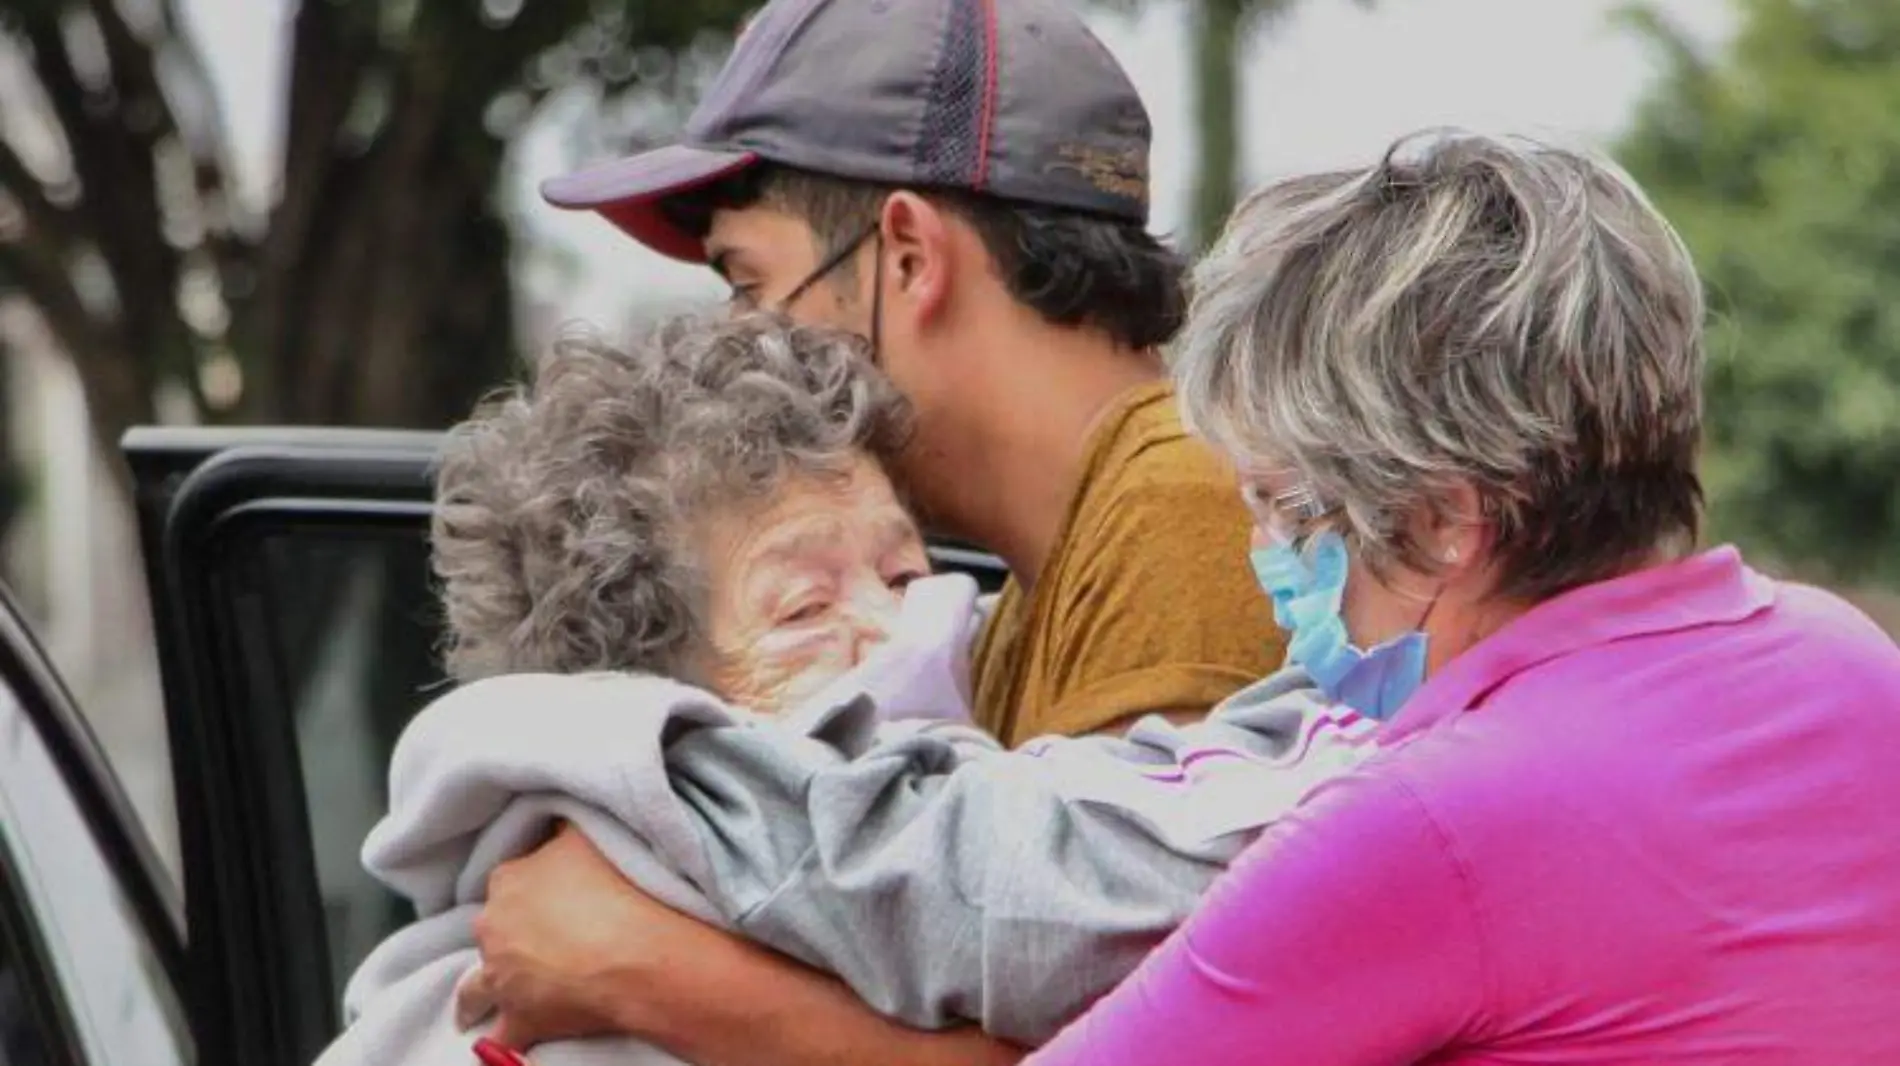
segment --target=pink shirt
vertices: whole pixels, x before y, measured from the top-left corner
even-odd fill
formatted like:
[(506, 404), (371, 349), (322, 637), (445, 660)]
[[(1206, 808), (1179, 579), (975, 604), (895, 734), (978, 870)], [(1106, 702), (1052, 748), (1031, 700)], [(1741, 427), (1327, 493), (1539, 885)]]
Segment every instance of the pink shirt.
[(1726, 549), (1573, 592), (1540, 606), (1447, 665), (1387, 727), (1386, 750), (1310, 799), (1241, 857), (1192, 918), (1129, 979), (1029, 1061), (1054, 1064), (1375, 1064), (1900, 1063), (1900, 650), (1864, 617), (1829, 594), (1765, 580)]

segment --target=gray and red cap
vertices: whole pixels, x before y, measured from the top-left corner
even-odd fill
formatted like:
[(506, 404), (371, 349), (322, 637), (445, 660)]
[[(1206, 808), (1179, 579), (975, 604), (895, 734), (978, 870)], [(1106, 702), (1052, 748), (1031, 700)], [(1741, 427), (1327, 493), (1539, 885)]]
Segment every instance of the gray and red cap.
[(643, 244), (675, 259), (704, 262), (700, 234), (689, 231), (662, 203), (763, 162), (892, 186), (965, 190), (1024, 203), (1077, 210), (1145, 225), (1148, 214), (1149, 118), (1127, 75), (1065, 0), (771, 0), (743, 29), (727, 62), (688, 120), (678, 143), (552, 179), (540, 191), (554, 206), (597, 211)]

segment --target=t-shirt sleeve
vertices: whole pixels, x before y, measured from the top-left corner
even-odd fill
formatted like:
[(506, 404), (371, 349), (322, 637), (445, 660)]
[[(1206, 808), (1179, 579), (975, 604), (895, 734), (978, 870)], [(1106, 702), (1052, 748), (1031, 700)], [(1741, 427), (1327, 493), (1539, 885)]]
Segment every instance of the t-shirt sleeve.
[(1402, 781), (1364, 771), (1317, 791), (1307, 805), (1263, 836), (1210, 891), (1199, 910), (1129, 978), (1028, 1061), (1028, 1066), (1112, 1066), (1169, 1061), (1218, 1066), (1286, 1063), (1298, 1066), (1367, 1066), (1421, 1061), (1472, 1031), (1486, 998), (1485, 954), (1463, 867), (1446, 836)]
[(1272, 622), (1271, 607), (1247, 565), (1249, 518), (1235, 491), (1214, 477), (1160, 483), (1136, 481), (1122, 487), (1091, 529), (1079, 530), (1058, 609), (1054, 670), (1062, 694), (1038, 724), (1039, 731), (1077, 736), (1132, 716), (1149, 712), (1204, 711), (1283, 664), (1284, 638)]

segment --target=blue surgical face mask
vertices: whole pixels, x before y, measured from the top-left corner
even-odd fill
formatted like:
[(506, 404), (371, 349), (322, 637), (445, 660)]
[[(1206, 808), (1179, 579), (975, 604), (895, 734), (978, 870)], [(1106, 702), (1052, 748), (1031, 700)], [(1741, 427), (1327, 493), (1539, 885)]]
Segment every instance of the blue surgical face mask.
[(1426, 669), (1427, 636), (1415, 629), (1365, 650), (1351, 643), (1340, 612), (1349, 562), (1345, 541), (1331, 530), (1316, 533), (1302, 550), (1283, 540), (1253, 551), (1251, 558), (1256, 577), (1272, 601), (1277, 624), (1290, 634), (1288, 661), (1304, 668), (1327, 696), (1377, 721), (1391, 718), (1423, 683)]

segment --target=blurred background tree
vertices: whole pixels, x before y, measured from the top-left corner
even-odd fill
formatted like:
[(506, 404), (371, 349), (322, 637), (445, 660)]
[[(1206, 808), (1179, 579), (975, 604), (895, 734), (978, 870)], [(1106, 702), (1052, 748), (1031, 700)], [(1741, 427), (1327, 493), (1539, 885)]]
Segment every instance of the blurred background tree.
[(1662, 52), (1667, 68), (1618, 147), (1621, 159), (1676, 224), (1696, 254), (1714, 312), (1707, 397), (1711, 452), (1706, 466), (1715, 535), (1738, 540), (1809, 577), (1845, 583), (1900, 582), (1900, 496), (1894, 479), (1900, 468), (1900, 120), (1900, 5), (1888, 0), (1739, 0), (1741, 20), (1735, 40), (1718, 54), (1704, 54), (1652, 8), (1631, 8), (1625, 20)]
[[(130, 493), (117, 442), (127, 426), (173, 419), (181, 403), (201, 422), (441, 427), (457, 419), (513, 368), (526, 337), (517, 324), (519, 269), (531, 244), (510, 225), (511, 153), (548, 109), (587, 94), (591, 120), (609, 139), (656, 130), (677, 115), (676, 101), (719, 59), (750, 0), (307, 0), (286, 4), (272, 188), (259, 193), (254, 152), (246, 172), (187, 15), (216, 18), (245, 0), (188, 6), (184, 0), (0, 0), (0, 311), (29, 306), (59, 355), (76, 371), (95, 441), (123, 501)], [(283, 664), (293, 691), (325, 692), (349, 722), (365, 708), (409, 706), (420, 682), (397, 669), (353, 673), (336, 667), (359, 645), (399, 663), (429, 663), (435, 631), (412, 616), (418, 598), (383, 593), (428, 580), (412, 555), (360, 553), (327, 568), (311, 562), (310, 628)], [(155, 670), (137, 592), (120, 599), (137, 621), (95, 616), (91, 581), (57, 587), (47, 578), (40, 606), (65, 647), (62, 669), (78, 682), (118, 763), (146, 780), (141, 809), (166, 840), (171, 808), (149, 750), (163, 742)], [(12, 515), (33, 482), (8, 475), (0, 454), (0, 522)], [(370, 716), (354, 728), (386, 755), (397, 719)], [(128, 557), (85, 555), (136, 580), (139, 567)], [(68, 568), (92, 546), (62, 549)], [(27, 567), (49, 572), (47, 548)], [(73, 536), (49, 524), (46, 541)]]
[(262, 211), (244, 205), (219, 104), (174, 0), (6, 0), (0, 14), (0, 296), (22, 294), (44, 320), (82, 378), (96, 435), (111, 455), (126, 426), (154, 421), (163, 389), (183, 395), (206, 421), (440, 426), (460, 416), (515, 358), (512, 236), (496, 197), (511, 139), (559, 89), (591, 88), (605, 97), (666, 91), (682, 67), (673, 57), (696, 47), (714, 53), (752, 0), (306, 0), (294, 8), (277, 186)]
[[(1248, 183), (1243, 166), (1243, 92), (1242, 63), (1256, 37), (1293, 11), (1303, 0), (1187, 0), (1191, 31), (1190, 68), (1193, 123), (1198, 145), (1186, 242), (1191, 249), (1205, 249), (1219, 234)], [(1126, 12), (1140, 9), (1145, 0), (1101, 0), (1109, 7)], [(1354, 0), (1362, 7), (1371, 7), (1374, 0)]]

